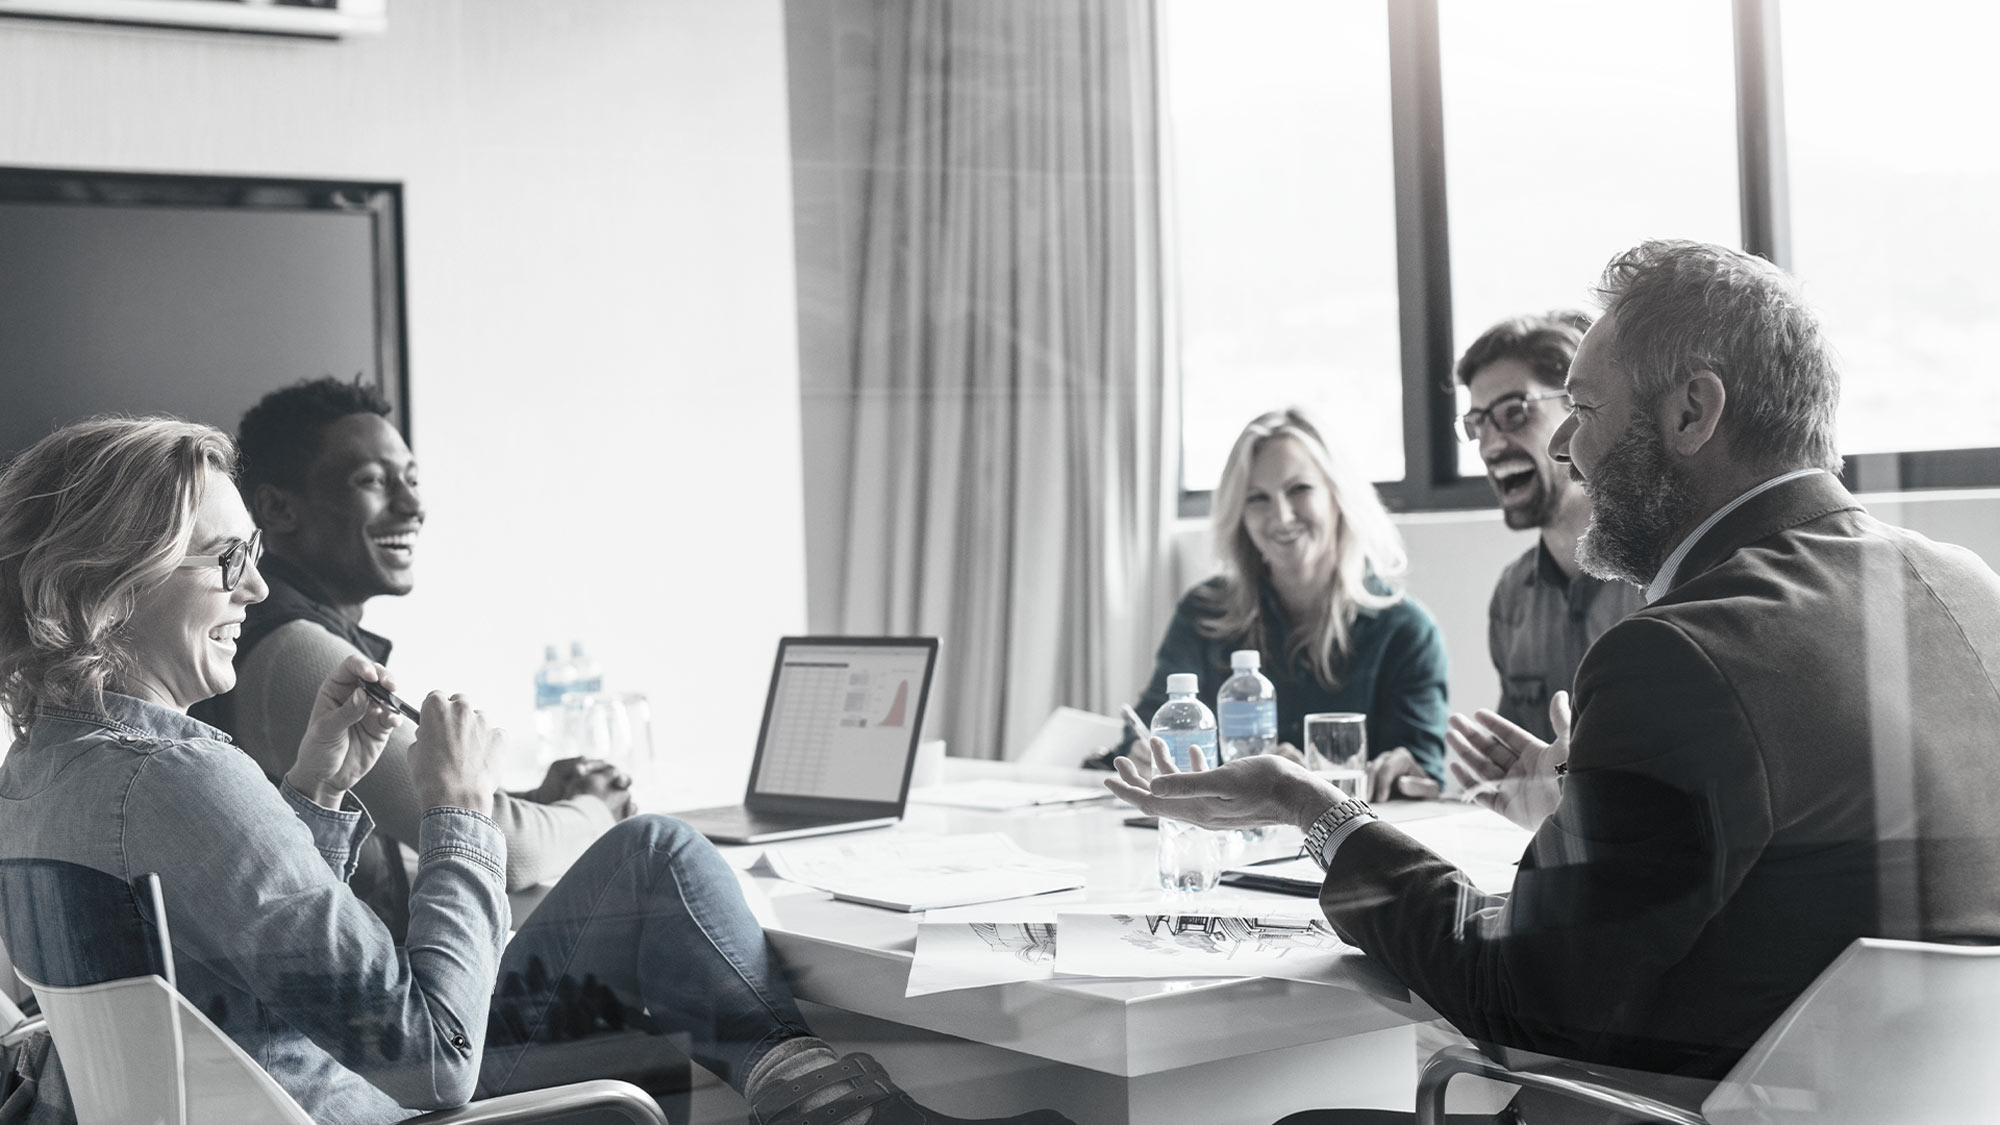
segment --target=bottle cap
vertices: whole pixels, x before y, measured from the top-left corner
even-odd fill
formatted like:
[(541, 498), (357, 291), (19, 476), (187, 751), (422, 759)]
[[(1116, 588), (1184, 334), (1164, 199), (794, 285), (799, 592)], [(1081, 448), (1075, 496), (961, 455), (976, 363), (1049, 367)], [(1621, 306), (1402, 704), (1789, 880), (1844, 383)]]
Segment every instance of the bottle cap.
[(553, 644), (545, 645), (545, 662), (554, 662), (559, 659), (557, 646)]
[(1261, 666), (1261, 660), (1260, 653), (1256, 650), (1236, 650), (1231, 653), (1231, 665), (1233, 670), (1258, 670)]
[(1199, 677), (1195, 674), (1189, 673), (1169, 674), (1167, 681), (1167, 690), (1170, 695), (1185, 694), (1197, 694), (1199, 690)]
[(585, 652), (582, 642), (578, 641), (572, 641), (570, 647), (570, 652), (572, 657), (578, 659), (584, 658)]

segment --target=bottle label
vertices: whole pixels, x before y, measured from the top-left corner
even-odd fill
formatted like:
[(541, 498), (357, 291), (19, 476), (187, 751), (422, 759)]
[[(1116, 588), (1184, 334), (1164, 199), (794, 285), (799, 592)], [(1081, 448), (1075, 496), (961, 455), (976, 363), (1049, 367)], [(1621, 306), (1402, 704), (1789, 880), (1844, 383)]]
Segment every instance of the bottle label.
[(1226, 700), (1219, 702), (1217, 709), (1218, 728), (1226, 738), (1275, 737), (1277, 730), (1277, 714), (1275, 702), (1271, 700)]
[(1213, 729), (1205, 730), (1155, 730), (1151, 733), (1165, 742), (1173, 761), (1179, 769), (1186, 770), (1191, 769), (1190, 747), (1201, 747), (1206, 765), (1213, 767), (1221, 763), (1217, 752), (1216, 733)]

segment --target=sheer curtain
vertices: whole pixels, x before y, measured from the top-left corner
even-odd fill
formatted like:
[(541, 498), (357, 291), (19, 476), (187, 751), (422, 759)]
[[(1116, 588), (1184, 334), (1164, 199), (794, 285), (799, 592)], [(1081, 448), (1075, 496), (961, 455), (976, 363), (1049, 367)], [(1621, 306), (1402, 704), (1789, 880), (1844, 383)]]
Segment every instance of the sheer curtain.
[(1165, 544), (1178, 483), (1178, 391), (1167, 373), (1153, 8), (1147, 0), (887, 0), (877, 6), (873, 160), (867, 175), (848, 453), (850, 490), (839, 620), (847, 632), (938, 632), (944, 641), (930, 727), (960, 755), (993, 757), (1022, 744), (1056, 703), (1109, 711), (1141, 686), (1170, 599)]

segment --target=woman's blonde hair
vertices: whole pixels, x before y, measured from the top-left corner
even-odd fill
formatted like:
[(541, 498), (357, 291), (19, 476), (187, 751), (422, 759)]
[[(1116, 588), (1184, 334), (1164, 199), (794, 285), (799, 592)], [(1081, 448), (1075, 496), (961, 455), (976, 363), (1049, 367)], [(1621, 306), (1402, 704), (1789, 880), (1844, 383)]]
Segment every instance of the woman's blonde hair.
[[(1359, 609), (1383, 609), (1402, 600), (1401, 580), (1408, 566), (1404, 545), (1370, 481), (1351, 460), (1328, 446), (1315, 422), (1299, 407), (1264, 413), (1249, 423), (1234, 444), (1212, 499), (1213, 542), (1224, 580), (1210, 612), (1197, 623), (1202, 635), (1257, 649), (1268, 667), (1307, 668), (1326, 690), (1338, 689), (1347, 655), (1350, 628)], [(1264, 620), (1262, 595), (1269, 582), (1269, 567), (1250, 538), (1245, 519), (1252, 467), (1259, 450), (1281, 438), (1295, 441), (1324, 475), (1336, 513), (1334, 580), (1322, 611), (1314, 620), (1293, 622), (1285, 652), (1273, 652), (1269, 624)]]
[(186, 555), (211, 468), (229, 476), (236, 460), (229, 437), (211, 427), (163, 417), (99, 417), (64, 427), (22, 452), (0, 472), (0, 699), (18, 741), (46, 706), (66, 706), (101, 712), (105, 688), (130, 670), (119, 632), (140, 595), (166, 579)]

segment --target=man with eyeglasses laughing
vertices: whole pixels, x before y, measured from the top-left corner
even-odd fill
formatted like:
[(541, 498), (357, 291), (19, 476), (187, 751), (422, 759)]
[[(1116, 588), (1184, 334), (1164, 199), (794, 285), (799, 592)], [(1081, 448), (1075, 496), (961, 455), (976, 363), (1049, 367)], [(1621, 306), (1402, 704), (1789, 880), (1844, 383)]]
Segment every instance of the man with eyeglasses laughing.
[(1489, 651), (1500, 681), (1499, 716), (1547, 741), (1555, 737), (1549, 709), (1555, 693), (1569, 690), (1584, 654), (1596, 637), (1645, 602), (1639, 588), (1579, 572), (1575, 545), (1591, 519), (1591, 503), (1580, 486), (1548, 456), (1549, 439), (1565, 417), (1563, 381), (1591, 317), (1580, 311), (1558, 310), (1543, 315), (1513, 317), (1491, 327), (1469, 346), (1455, 369), (1458, 380), (1469, 389), (1471, 409), (1458, 420), (1460, 437), (1476, 443), (1508, 528), (1540, 531), (1537, 542), (1502, 572), (1489, 605)]

